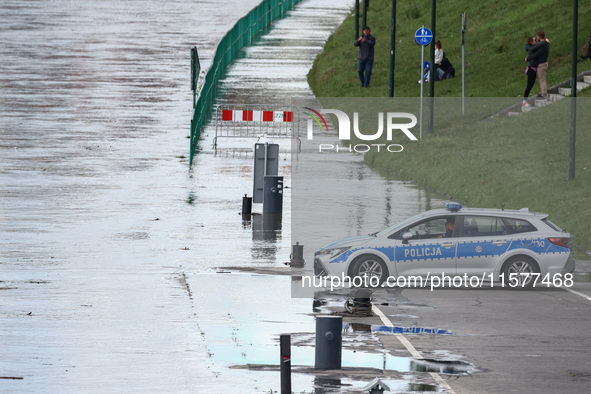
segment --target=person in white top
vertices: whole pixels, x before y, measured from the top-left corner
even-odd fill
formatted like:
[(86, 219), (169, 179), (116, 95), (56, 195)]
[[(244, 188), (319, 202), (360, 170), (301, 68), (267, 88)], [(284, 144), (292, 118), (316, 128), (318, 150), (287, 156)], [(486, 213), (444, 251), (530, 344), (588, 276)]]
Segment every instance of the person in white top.
[[(438, 66), (441, 65), (442, 59), (443, 61), (444, 54), (440, 40), (436, 40), (434, 46), (435, 44), (435, 59), (434, 61), (435, 65), (434, 67), (430, 67), (430, 69), (425, 68), (424, 71), (424, 78), (425, 82), (429, 82), (429, 79), (431, 74), (431, 70), (435, 70), (436, 71)], [(419, 84), (422, 81), (418, 81)]]

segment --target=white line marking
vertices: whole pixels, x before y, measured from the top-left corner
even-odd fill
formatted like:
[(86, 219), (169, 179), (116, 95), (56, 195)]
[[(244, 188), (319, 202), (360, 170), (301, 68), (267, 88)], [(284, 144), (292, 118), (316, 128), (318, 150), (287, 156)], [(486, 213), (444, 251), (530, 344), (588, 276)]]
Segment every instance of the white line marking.
[[(403, 345), (409, 352), (412, 356), (418, 359), (424, 359), (422, 356), (404, 335), (396, 333), (395, 336)], [(434, 372), (429, 372), (430, 376), (445, 390), (452, 394), (456, 394), (449, 385), (439, 374)], [(372, 304), (372, 309), (380, 318), (385, 325), (390, 327), (394, 327), (393, 324), (385, 314), (374, 304)]]
[(564, 287), (564, 289), (574, 294), (586, 299), (587, 300), (591, 301), (591, 296), (588, 296), (584, 294), (573, 290), (567, 287)]
[[(404, 346), (410, 353), (414, 357), (418, 359), (424, 359), (420, 354), (408, 340), (401, 334), (396, 333), (395, 335)], [(373, 303), (373, 309), (383, 322), (386, 326), (393, 327), (393, 323), (389, 319), (388, 317), (384, 315), (382, 311)]]

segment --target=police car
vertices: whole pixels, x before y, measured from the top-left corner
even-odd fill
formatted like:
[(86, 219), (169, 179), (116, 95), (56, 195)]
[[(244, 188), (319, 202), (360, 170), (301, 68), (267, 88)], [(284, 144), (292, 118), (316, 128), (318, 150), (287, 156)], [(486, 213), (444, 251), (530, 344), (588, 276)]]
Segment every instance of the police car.
[(411, 275), (425, 277), (437, 275), (462, 276), (467, 275), (487, 276), (496, 282), (502, 279), (507, 284), (509, 279), (519, 281), (518, 286), (529, 287), (535, 284), (535, 277), (540, 279), (574, 272), (575, 261), (571, 252), (573, 236), (550, 221), (547, 214), (530, 212), (527, 208), (515, 210), (464, 208), (458, 203), (450, 202), (442, 209), (426, 211), (376, 233), (334, 242), (316, 251), (314, 262), (316, 276), (363, 277), (378, 277), (381, 284), (388, 278)]

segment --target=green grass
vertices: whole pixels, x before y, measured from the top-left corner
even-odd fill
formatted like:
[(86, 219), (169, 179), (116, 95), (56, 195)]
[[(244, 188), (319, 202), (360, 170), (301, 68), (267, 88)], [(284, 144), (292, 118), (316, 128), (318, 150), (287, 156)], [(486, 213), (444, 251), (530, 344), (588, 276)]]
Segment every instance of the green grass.
[[(575, 180), (568, 180), (569, 162), (570, 98), (539, 110), (513, 117), (498, 117), (491, 119), (487, 116), (520, 100), (525, 84), (524, 44), (528, 35), (543, 29), (552, 42), (547, 82), (551, 86), (569, 78), (571, 74), (572, 1), (542, 0), (531, 2), (498, 1), (439, 0), (437, 4), (438, 16), (436, 37), (442, 41), (444, 49), (456, 68), (456, 78), (435, 84), (435, 118), (433, 134), (426, 134), (426, 106), (424, 122), (424, 138), (417, 142), (405, 141), (403, 153), (371, 152), (365, 155), (366, 162), (390, 179), (416, 181), (420, 187), (471, 206), (517, 209), (527, 206), (530, 210), (549, 213), (551, 219), (574, 235), (576, 257), (589, 259), (591, 241), (591, 88), (578, 94)], [(356, 72), (357, 48), (353, 46), (354, 18), (350, 16), (328, 41), (324, 52), (317, 59), (308, 77), (316, 97), (387, 97), (390, 41), (390, 0), (371, 0), (368, 22), (378, 41), (371, 89), (360, 89)], [(417, 107), (420, 49), (414, 42), (414, 33), (420, 25), (430, 23), (430, 1), (398, 1), (397, 26), (395, 100), (391, 102), (392, 107), (418, 115)], [(466, 39), (466, 90), (468, 98), (466, 116), (461, 115), (461, 80), (460, 37), (461, 13), (468, 12), (468, 27)], [(583, 45), (591, 31), (583, 22), (591, 19), (591, 2), (579, 2), (579, 47)], [(368, 98), (363, 101), (365, 107), (377, 109), (381, 104), (377, 98), (375, 104)], [(591, 69), (591, 61), (578, 63), (578, 72)], [(364, 127), (371, 131), (374, 126), (369, 119)], [(537, 82), (531, 96), (540, 91)], [(322, 104), (331, 104), (331, 99), (325, 99)], [(412, 130), (418, 135), (418, 126)]]
[[(539, 30), (543, 30), (551, 41), (547, 85), (552, 86), (571, 77), (572, 25), (572, 2), (564, 0), (538, 0), (531, 2), (507, 0), (438, 0), (437, 5), (436, 39), (441, 40), (445, 53), (456, 69), (456, 78), (435, 84), (435, 97), (461, 97), (461, 14), (466, 11), (468, 17), (466, 35), (466, 69), (465, 76), (467, 97), (521, 97), (526, 84), (524, 46), (528, 36), (533, 35)], [(354, 38), (354, 15), (349, 16), (341, 27), (330, 37), (323, 52), (317, 59), (308, 76), (311, 85), (316, 96), (349, 97), (388, 97), (391, 14), (391, 0), (371, 0), (366, 22), (377, 39), (371, 85), (369, 89), (361, 89), (356, 73), (358, 48), (353, 46)], [(419, 97), (419, 89), (421, 49), (414, 41), (414, 33), (423, 24), (430, 28), (431, 18), (431, 2), (426, 0), (397, 1), (394, 93), (396, 97)], [(583, 45), (591, 32), (591, 27), (585, 22), (591, 19), (591, 2), (579, 2), (579, 27), (578, 48)], [(591, 61), (579, 62), (579, 72), (591, 69)], [(539, 87), (537, 83), (530, 95), (539, 94)], [(430, 58), (428, 47), (425, 52), (426, 61)]]

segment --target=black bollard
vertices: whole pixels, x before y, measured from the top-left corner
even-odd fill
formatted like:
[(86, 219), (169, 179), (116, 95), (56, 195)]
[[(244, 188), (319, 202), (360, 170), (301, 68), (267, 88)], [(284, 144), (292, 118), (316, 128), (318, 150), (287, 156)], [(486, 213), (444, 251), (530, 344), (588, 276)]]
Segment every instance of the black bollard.
[(250, 215), (252, 212), (252, 199), (251, 197), (247, 197), (247, 195), (245, 194), (242, 201), (242, 215)]
[(342, 351), (342, 317), (338, 316), (317, 316), (316, 321), (315, 358), (315, 369), (341, 369)]
[(292, 253), (290, 257), (290, 266), (293, 267), (300, 268), (304, 267), (303, 250), (303, 245), (299, 245), (299, 242), (296, 242), (296, 245), (292, 245)]
[(281, 394), (291, 394), (291, 361), (290, 338), (290, 334), (281, 334), (280, 337), (280, 365), (281, 387)]
[(282, 214), (283, 192), (283, 176), (272, 176), (268, 175), (264, 177), (263, 204), (263, 213)]

